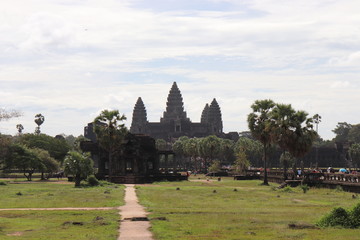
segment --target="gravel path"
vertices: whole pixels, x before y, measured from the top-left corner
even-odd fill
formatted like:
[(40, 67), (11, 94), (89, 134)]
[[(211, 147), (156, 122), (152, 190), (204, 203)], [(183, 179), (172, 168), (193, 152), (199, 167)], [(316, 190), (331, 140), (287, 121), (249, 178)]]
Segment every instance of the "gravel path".
[(119, 236), (118, 240), (153, 240), (152, 233), (148, 230), (151, 226), (149, 221), (147, 219), (147, 213), (144, 208), (138, 203), (138, 199), (136, 195), (135, 188), (133, 184), (125, 184), (126, 187), (125, 192), (125, 205), (121, 207), (120, 206), (121, 222), (119, 232)]

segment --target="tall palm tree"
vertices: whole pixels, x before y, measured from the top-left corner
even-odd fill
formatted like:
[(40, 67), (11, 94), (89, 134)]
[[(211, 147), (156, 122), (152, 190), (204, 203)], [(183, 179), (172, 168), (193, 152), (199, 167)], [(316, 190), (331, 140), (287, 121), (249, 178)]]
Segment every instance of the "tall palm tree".
[(108, 152), (109, 174), (109, 179), (111, 179), (113, 172), (113, 157), (116, 152), (121, 148), (121, 143), (124, 138), (126, 133), (127, 133), (127, 129), (122, 121), (125, 121), (126, 119), (125, 115), (120, 115), (119, 110), (103, 110), (100, 115), (95, 118), (93, 123), (94, 125), (94, 130), (97, 137), (97, 140), (101, 147)]
[(312, 117), (308, 118), (308, 114), (304, 111), (298, 111), (294, 114), (293, 123), (293, 129), (291, 137), (288, 142), (288, 150), (295, 158), (299, 158), (305, 155), (309, 151), (310, 151), (313, 145), (314, 141), (318, 138), (318, 133), (313, 129), (314, 118)]
[[(293, 136), (294, 124), (294, 119), (295, 111), (290, 104), (276, 104), (272, 112), (272, 119), (274, 126), (272, 136), (273, 142), (278, 144), (282, 151), (282, 155), (286, 155), (289, 147), (288, 145), (291, 140)], [(289, 163), (288, 159), (289, 158), (285, 157), (281, 159), (284, 166), (283, 169), (284, 180), (287, 180), (287, 170)]]
[(275, 103), (269, 99), (264, 100), (256, 100), (254, 104), (251, 105), (253, 112), (248, 115), (248, 126), (254, 138), (258, 139), (263, 145), (264, 154), (263, 152), (264, 167), (264, 185), (268, 185), (267, 170), (267, 152), (270, 147), (272, 143), (272, 136), (273, 122), (271, 118), (271, 110), (275, 107)]

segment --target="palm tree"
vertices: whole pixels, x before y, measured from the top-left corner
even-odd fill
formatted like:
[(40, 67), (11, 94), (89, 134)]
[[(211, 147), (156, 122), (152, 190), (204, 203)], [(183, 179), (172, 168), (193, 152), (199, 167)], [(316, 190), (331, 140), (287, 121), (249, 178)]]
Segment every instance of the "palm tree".
[(248, 126), (254, 138), (258, 140), (263, 144), (263, 148), (264, 152), (263, 154), (264, 166), (264, 185), (268, 185), (267, 172), (267, 152), (272, 142), (272, 135), (273, 123), (271, 117), (271, 110), (275, 107), (275, 103), (269, 99), (264, 100), (259, 100), (255, 101), (255, 103), (251, 105), (253, 112), (248, 115)]
[(126, 125), (120, 122), (126, 120), (125, 115), (120, 115), (118, 110), (103, 110), (100, 115), (95, 118), (93, 123), (94, 125), (94, 130), (97, 137), (97, 140), (102, 148), (108, 152), (109, 174), (110, 181), (113, 173), (112, 162), (114, 154), (121, 148), (121, 143), (124, 138), (127, 131)]
[[(282, 151), (282, 155), (286, 155), (289, 147), (288, 145), (292, 136), (293, 136), (295, 110), (291, 106), (290, 104), (276, 104), (273, 110), (271, 115), (274, 126), (272, 136), (273, 142), (278, 144)], [(289, 162), (287, 157), (280, 159), (283, 164), (283, 170), (284, 180), (287, 180), (287, 170)]]
[(295, 158), (299, 158), (305, 155), (312, 148), (314, 141), (318, 138), (318, 134), (313, 128), (314, 118), (310, 117), (310, 118), (306, 117), (309, 115), (304, 111), (297, 111), (294, 115), (292, 126), (293, 129), (292, 134), (288, 141), (288, 150)]
[(18, 131), (18, 134), (21, 135), (23, 130), (24, 130), (24, 128), (22, 124), (17, 124), (16, 127)]
[(34, 120), (37, 125), (36, 130), (35, 128), (35, 133), (38, 134), (42, 133), (41, 132), (40, 129), (40, 125), (42, 125), (45, 120), (45, 118), (42, 114), (38, 114), (36, 115), (35, 116), (35, 120)]

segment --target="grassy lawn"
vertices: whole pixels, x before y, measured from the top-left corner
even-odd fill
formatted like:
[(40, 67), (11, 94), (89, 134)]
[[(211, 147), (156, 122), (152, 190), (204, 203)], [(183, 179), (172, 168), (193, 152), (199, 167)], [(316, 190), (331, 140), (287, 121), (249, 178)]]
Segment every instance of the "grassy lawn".
[[(118, 233), (119, 221), (120, 217), (117, 210), (59, 211), (58, 211), (0, 211), (0, 239), (29, 239), (40, 240), (45, 239), (58, 240), (68, 239), (85, 240), (103, 240), (116, 239)], [(124, 186), (120, 185), (108, 185), (101, 187), (75, 188), (73, 184), (45, 183), (47, 182), (34, 182), (30, 183), (7, 183), (7, 185), (0, 185), (0, 208), (44, 208), (77, 207), (115, 207), (123, 205)]]
[(0, 212), (0, 239), (8, 239), (55, 240), (73, 239), (80, 240), (103, 240), (116, 239), (118, 230), (118, 223), (119, 215), (117, 211), (113, 210), (114, 211), (12, 211)]
[(114, 207), (123, 205), (124, 187), (121, 185), (109, 185), (101, 187), (81, 188), (75, 188), (73, 184), (64, 184), (40, 182), (34, 182), (30, 183), (9, 183), (6, 185), (0, 185), (1, 196), (0, 199), (0, 208), (40, 208), (63, 207)]
[(221, 182), (215, 181), (170, 183), (172, 182), (158, 183), (147, 186), (139, 186), (137, 191), (142, 205), (148, 207), (153, 231), (157, 239), (204, 239), (208, 240), (223, 239), (241, 240), (252, 239), (307, 239), (311, 240), (318, 239), (336, 240), (341, 239), (359, 239), (360, 229), (312, 229), (308, 228), (300, 229), (290, 229), (288, 224), (295, 224), (299, 227), (304, 227), (314, 225), (318, 219), (335, 207), (350, 208), (360, 201), (352, 198), (352, 193), (326, 189), (311, 188), (305, 195), (300, 188), (294, 188), (292, 193), (274, 189), (277, 184), (270, 186), (261, 186), (259, 181), (234, 181), (229, 178), (222, 178)]

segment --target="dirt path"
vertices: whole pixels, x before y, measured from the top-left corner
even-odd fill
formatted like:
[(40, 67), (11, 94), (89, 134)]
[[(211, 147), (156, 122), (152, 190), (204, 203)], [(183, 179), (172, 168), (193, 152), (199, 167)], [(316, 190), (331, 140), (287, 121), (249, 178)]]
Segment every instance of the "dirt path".
[(119, 236), (118, 240), (153, 240), (152, 234), (149, 230), (150, 226), (150, 222), (147, 219), (147, 213), (144, 208), (138, 203), (138, 199), (136, 195), (135, 189), (133, 184), (125, 184), (126, 187), (125, 192), (125, 205), (121, 207), (120, 206), (121, 222), (119, 232)]

